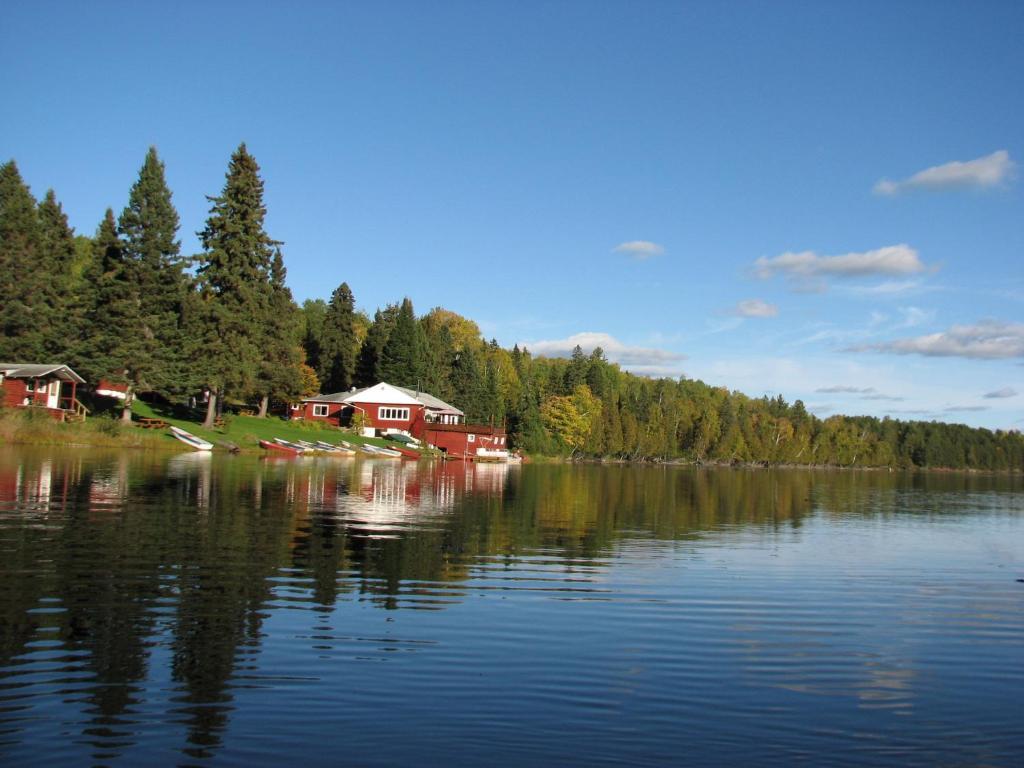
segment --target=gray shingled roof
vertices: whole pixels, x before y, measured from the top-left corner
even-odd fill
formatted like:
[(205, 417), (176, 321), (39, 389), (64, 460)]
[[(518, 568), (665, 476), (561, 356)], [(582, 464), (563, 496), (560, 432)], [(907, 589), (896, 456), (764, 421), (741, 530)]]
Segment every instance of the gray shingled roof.
[(326, 394), (319, 394), (303, 399), (302, 402), (329, 403), (340, 403), (352, 393), (347, 391), (345, 392)]
[(428, 408), (438, 410), (447, 411), (461, 415), (465, 415), (462, 411), (432, 395), (424, 392), (419, 392), (402, 387), (392, 385), (397, 389), (419, 401)]
[[(465, 415), (462, 411), (432, 395), (393, 385), (389, 385), (402, 392), (432, 410), (438, 410), (460, 415)], [(330, 394), (319, 394), (309, 398), (305, 398), (302, 402), (332, 403), (341, 402), (371, 388), (366, 386), (365, 388)]]
[(84, 379), (65, 364), (54, 363), (44, 364), (22, 363), (12, 363), (0, 362), (0, 373), (9, 378), (44, 378), (52, 374), (63, 381), (74, 381), (78, 383), (85, 383)]

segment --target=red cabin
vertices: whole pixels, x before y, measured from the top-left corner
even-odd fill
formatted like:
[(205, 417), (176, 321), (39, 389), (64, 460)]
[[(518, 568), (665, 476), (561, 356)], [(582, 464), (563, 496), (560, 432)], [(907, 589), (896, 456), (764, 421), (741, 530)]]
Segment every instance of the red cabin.
[(451, 457), (471, 459), (507, 459), (507, 439), (503, 428), (484, 425), (467, 425), (464, 412), (432, 395), (382, 382), (373, 386), (348, 392), (313, 396), (292, 407), (292, 418), (321, 421), (338, 426), (351, 424), (356, 414), (361, 414), (365, 435), (385, 435), (392, 432), (410, 435), (440, 449)]
[(0, 385), (2, 389), (4, 407), (25, 408), (37, 408), (60, 420), (84, 420), (87, 410), (76, 398), (78, 384), (85, 384), (84, 380), (67, 365), (61, 364), (0, 363)]

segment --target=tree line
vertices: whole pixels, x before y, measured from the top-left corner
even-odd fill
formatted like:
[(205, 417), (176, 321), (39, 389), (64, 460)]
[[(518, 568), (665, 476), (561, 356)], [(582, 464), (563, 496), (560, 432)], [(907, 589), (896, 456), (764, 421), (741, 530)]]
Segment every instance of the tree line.
[(287, 287), (282, 245), (265, 231), (264, 188), (258, 165), (243, 143), (231, 156), (222, 192), (209, 198), (209, 215), (199, 235), (202, 252), (187, 257), (181, 253), (178, 218), (156, 149), (150, 148), (120, 216), (108, 208), (93, 237), (75, 236), (52, 189), (37, 203), (12, 160), (0, 168), (0, 360), (66, 361), (93, 383), (102, 378), (125, 385), (129, 391), (122, 417), (130, 421), (132, 397), (144, 391), (179, 400), (202, 389), (209, 394), (204, 423), (211, 425), (224, 400), (257, 404), (262, 417), (273, 403), (290, 403), (318, 392), (338, 392), (383, 381), (430, 393), (464, 410), (469, 421), (506, 426), (513, 445), (540, 454), (615, 458), (863, 466), (1024, 469), (1024, 438), (1018, 433), (931, 422), (840, 416), (818, 419), (798, 400), (790, 405), (781, 397), (754, 398), (693, 379), (646, 378), (623, 371), (598, 348), (588, 354), (577, 346), (569, 359), (536, 357), (524, 348), (507, 349), (484, 339), (476, 322), (440, 307), (418, 317), (408, 297), (369, 314), (358, 309), (352, 288), (343, 281), (327, 300), (311, 299), (298, 306)]

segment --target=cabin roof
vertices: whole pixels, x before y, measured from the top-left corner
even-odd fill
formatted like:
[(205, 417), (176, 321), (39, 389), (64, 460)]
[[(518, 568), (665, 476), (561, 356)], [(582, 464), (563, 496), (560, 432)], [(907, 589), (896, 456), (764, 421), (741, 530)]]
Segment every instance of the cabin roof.
[(12, 363), (0, 362), (0, 371), (5, 377), (18, 379), (27, 378), (42, 378), (53, 376), (63, 381), (85, 384), (85, 380), (65, 364), (53, 363), (44, 364), (28, 363)]
[(304, 399), (303, 402), (326, 403), (341, 403), (376, 402), (403, 404), (417, 403), (432, 411), (455, 415), (465, 416), (462, 411), (430, 394), (392, 385), (385, 382), (381, 382), (372, 386), (340, 393), (320, 394)]

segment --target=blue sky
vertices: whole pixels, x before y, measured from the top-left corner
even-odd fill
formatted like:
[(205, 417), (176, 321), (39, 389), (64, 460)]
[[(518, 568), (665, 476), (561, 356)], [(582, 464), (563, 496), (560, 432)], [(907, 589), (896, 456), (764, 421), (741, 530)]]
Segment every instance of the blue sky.
[(92, 234), (107, 205), (120, 212), (149, 144), (158, 146), (181, 217), (183, 248), (191, 253), (233, 148), (245, 140), (264, 170), (269, 234), (284, 241), (289, 283), (297, 299), (325, 297), (344, 279), (367, 310), (408, 295), (421, 313), (440, 305), (478, 321), (487, 336), (552, 353), (597, 343), (636, 372), (691, 376), (746, 392), (800, 398), (821, 416), (839, 412), (950, 420), (1001, 428), (1024, 426), (1024, 202), (1019, 171), (1024, 154), (1023, 3), (986, 3), (393, 3), (389, 4), (21, 3), (6, 6), (0, 33), (4, 118), (0, 122), (0, 158), (15, 158), (37, 197), (53, 186), (77, 232)]

